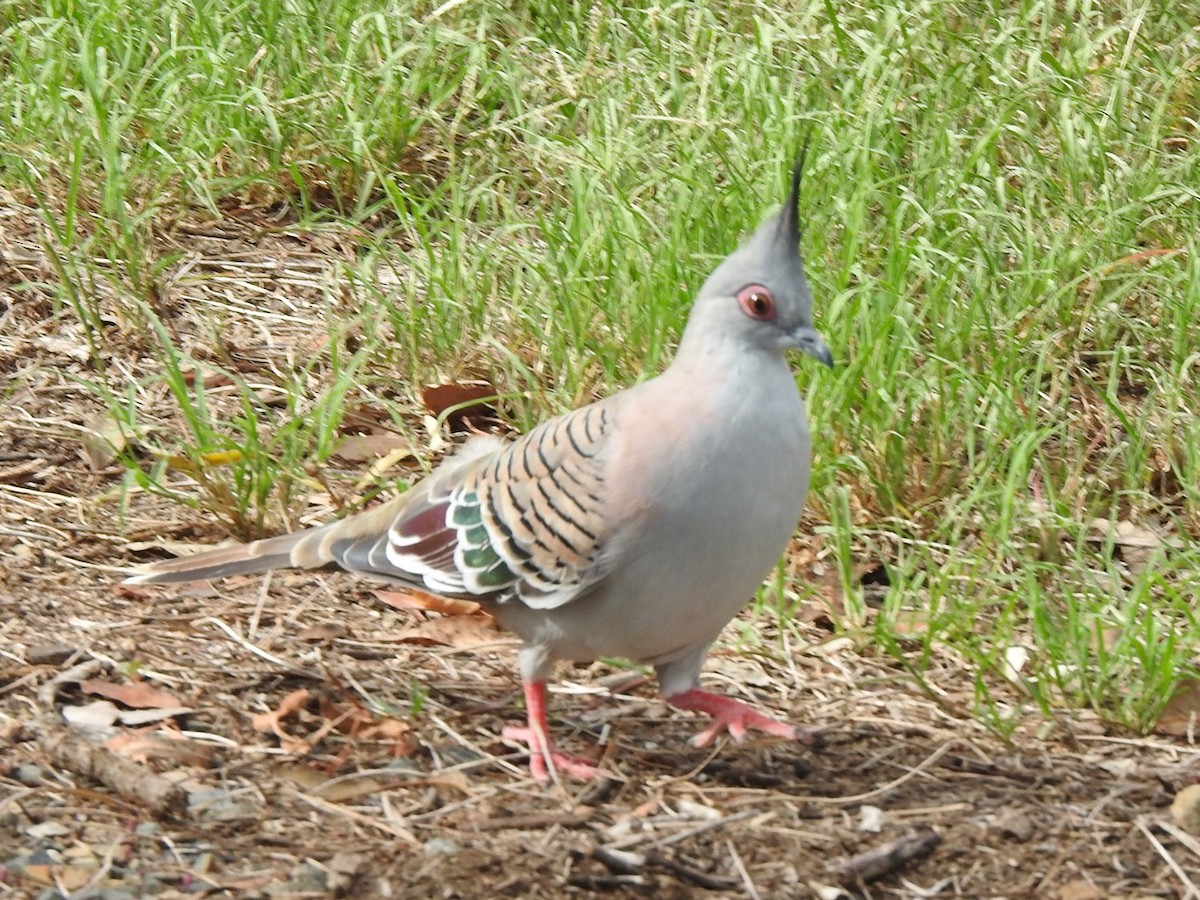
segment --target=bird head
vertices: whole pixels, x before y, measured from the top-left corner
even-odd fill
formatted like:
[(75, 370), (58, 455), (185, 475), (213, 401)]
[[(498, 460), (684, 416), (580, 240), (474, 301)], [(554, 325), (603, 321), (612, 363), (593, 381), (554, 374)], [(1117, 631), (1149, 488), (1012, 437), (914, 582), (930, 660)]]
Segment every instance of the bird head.
[(711, 273), (699, 292), (687, 330), (710, 332), (714, 329), (727, 336), (731, 334), (755, 346), (781, 354), (789, 350), (798, 350), (832, 367), (832, 355), (823, 338), (813, 326), (811, 297), (806, 282), (799, 248), (800, 230), (798, 200), (805, 154), (803, 149), (791, 173), (790, 192), (782, 208), (770, 217)]

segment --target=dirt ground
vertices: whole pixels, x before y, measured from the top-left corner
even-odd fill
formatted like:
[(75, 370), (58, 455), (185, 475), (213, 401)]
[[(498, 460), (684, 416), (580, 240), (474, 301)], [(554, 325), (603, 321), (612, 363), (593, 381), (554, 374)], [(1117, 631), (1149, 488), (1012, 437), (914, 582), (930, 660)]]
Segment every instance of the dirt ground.
[[(528, 777), (521, 751), (499, 739), (502, 727), (523, 717), (513, 641), (476, 615), (446, 615), (339, 573), (291, 574), (172, 588), (120, 587), (122, 569), (163, 555), (170, 541), (215, 541), (221, 534), (204, 514), (136, 492), (123, 519), (116, 502), (122, 469), (90, 455), (67, 425), (95, 412), (71, 375), (85, 368), (67, 319), (30, 283), (53, 278), (27, 214), (0, 203), (0, 377), (8, 381), (0, 405), (0, 896), (25, 897), (819, 897), (1199, 897), (1200, 844), (1168, 814), (1177, 793), (1197, 780), (1197, 748), (1186, 736), (1142, 738), (1113, 729), (1085, 712), (1064, 710), (1054, 721), (1033, 714), (1007, 744), (969, 717), (973, 674), (950, 658), (934, 665), (927, 695), (891, 659), (875, 657), (814, 623), (761, 655), (719, 650), (708, 663), (707, 682), (823, 732), (825, 746), (814, 750), (774, 739), (696, 749), (688, 743), (701, 722), (666, 707), (642, 674), (599, 664), (566, 669), (552, 698), (552, 727), (566, 749), (598, 759), (611, 777), (592, 784), (538, 785)], [(178, 298), (200, 305), (217, 281), (191, 277), (230, 264), (201, 239), (177, 231), (169, 238), (185, 250), (170, 286)], [(311, 273), (325, 250), (284, 235), (237, 259)], [(291, 309), (320, 279), (290, 283), (271, 269), (266, 302), (286, 292)]]

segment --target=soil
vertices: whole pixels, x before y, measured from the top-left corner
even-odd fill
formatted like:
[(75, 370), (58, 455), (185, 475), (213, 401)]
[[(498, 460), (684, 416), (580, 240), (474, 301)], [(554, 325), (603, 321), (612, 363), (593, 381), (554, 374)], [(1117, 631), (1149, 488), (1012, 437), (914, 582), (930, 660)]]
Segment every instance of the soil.
[[(598, 760), (610, 778), (539, 786), (529, 776), (521, 749), (506, 745), (499, 733), (523, 716), (513, 642), (480, 616), (446, 611), (338, 573), (287, 573), (168, 588), (120, 585), (129, 566), (166, 555), (172, 541), (215, 541), (223, 535), (210, 515), (123, 486), (126, 469), (88, 450), (77, 426), (98, 410), (75, 376), (89, 371), (77, 328), (36, 284), (55, 279), (24, 206), (0, 196), (0, 372), (11, 381), (0, 396), (0, 862), (0, 897), (818, 897), (1184, 897), (1200, 882), (1200, 844), (1169, 815), (1176, 794), (1196, 781), (1196, 749), (1187, 736), (1142, 738), (1111, 727), (1084, 710), (1032, 715), (1005, 740), (970, 717), (974, 673), (956, 659), (935, 660), (922, 691), (897, 663), (815, 624), (790, 626), (785, 640), (768, 620), (749, 623), (765, 633), (759, 652), (733, 652), (734, 630), (706, 668), (706, 683), (822, 733), (820, 749), (771, 738), (693, 748), (701, 720), (667, 708), (642, 673), (602, 663), (565, 669), (552, 699), (552, 729), (565, 749)], [(333, 271), (339, 249), (249, 228), (236, 238), (244, 270), (303, 253), (309, 273), (325, 253)], [(186, 253), (173, 272), (217, 270), (212, 244), (175, 230), (170, 239)], [(256, 292), (256, 304), (296, 304), (321, 292), (318, 278)], [(203, 288), (180, 275), (171, 285), (177, 307)], [(142, 358), (133, 340), (118, 356), (135, 373)], [(812, 559), (811, 547), (798, 540), (795, 557)]]

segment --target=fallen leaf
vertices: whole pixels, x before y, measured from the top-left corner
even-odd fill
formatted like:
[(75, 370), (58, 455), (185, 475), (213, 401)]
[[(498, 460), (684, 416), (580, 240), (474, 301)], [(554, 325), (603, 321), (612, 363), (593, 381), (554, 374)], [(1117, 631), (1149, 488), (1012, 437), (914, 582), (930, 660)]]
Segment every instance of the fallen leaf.
[(277, 767), (275, 771), (277, 775), (291, 782), (306, 792), (312, 792), (331, 779), (328, 774), (310, 766), (290, 764)]
[(1200, 731), (1200, 680), (1188, 679), (1179, 684), (1174, 694), (1161, 711), (1154, 730), (1160, 734), (1178, 737), (1185, 737)]
[(445, 770), (433, 774), (421, 780), (421, 783), (437, 788), (448, 788), (468, 795), (472, 793), (467, 773), (461, 770)]
[(129, 707), (141, 709), (164, 708), (176, 709), (183, 706), (180, 700), (168, 692), (155, 687), (144, 681), (122, 684), (105, 681), (101, 679), (90, 679), (80, 683), (80, 687), (85, 693), (94, 694), (119, 702)]
[(277, 709), (253, 716), (251, 724), (254, 730), (262, 732), (271, 732), (282, 738), (290, 739), (288, 735), (284, 734), (280, 729), (281, 722), (304, 708), (310, 700), (311, 694), (307, 689), (298, 689), (287, 695), (281, 702)]
[(217, 750), (214, 746), (193, 741), (171, 731), (143, 729), (123, 734), (105, 741), (103, 746), (110, 751), (143, 763), (151, 759), (165, 759), (200, 768), (209, 768), (214, 764)]
[(1152, 549), (1165, 545), (1174, 548), (1182, 547), (1183, 543), (1179, 538), (1165, 537), (1150, 528), (1140, 526), (1128, 520), (1119, 521), (1115, 525), (1106, 519), (1097, 518), (1091, 521), (1087, 540), (1094, 542), (1106, 542), (1111, 540), (1113, 544), (1123, 547), (1138, 547)]
[(486, 381), (458, 382), (428, 387), (422, 391), (422, 401), (432, 416), (440, 418), (444, 417), (453, 433), (468, 430), (470, 424), (480, 425), (488, 421), (494, 422), (498, 420), (498, 414), (493, 404), (498, 393), (495, 387)]
[(120, 711), (116, 705), (106, 700), (100, 700), (84, 705), (64, 706), (62, 710), (63, 718), (73, 727), (85, 730), (104, 731), (111, 729), (116, 721)]
[(390, 776), (380, 774), (366, 775), (344, 780), (339, 780), (327, 785), (319, 785), (310, 790), (309, 793), (333, 803), (343, 803), (366, 796), (408, 785), (412, 779), (407, 779), (400, 773)]
[(423, 622), (397, 636), (396, 640), (402, 643), (439, 644), (461, 649), (493, 643), (508, 636), (494, 621), (491, 616), (457, 616), (433, 618)]
[(1129, 254), (1103, 266), (1102, 271), (1107, 272), (1123, 265), (1143, 262), (1152, 258), (1174, 254), (1180, 252), (1178, 248), (1155, 248)]
[(480, 604), (469, 600), (442, 597), (416, 590), (409, 590), (404, 592), (375, 590), (373, 595), (386, 604), (400, 610), (416, 610), (436, 612), (451, 616), (467, 616), (479, 613), (482, 608)]
[(395, 755), (408, 755), (416, 749), (415, 744), (409, 737), (412, 730), (411, 724), (393, 717), (378, 715), (365, 707), (357, 704), (341, 704), (322, 699), (320, 714), (326, 721), (331, 722), (339, 732), (366, 740), (392, 741), (401, 745)]
[(121, 598), (136, 601), (149, 601), (154, 595), (154, 591), (147, 587), (140, 585), (132, 585), (118, 582), (109, 587), (113, 594)]
[(230, 386), (235, 384), (234, 380), (226, 373), (210, 370), (196, 366), (181, 373), (184, 382), (189, 385), (194, 385), (199, 381), (206, 390), (218, 387)]
[(127, 444), (126, 434), (121, 424), (108, 414), (86, 416), (83, 422), (83, 449), (86, 462), (93, 471), (100, 471), (111, 465)]
[[(377, 432), (366, 434), (352, 434), (344, 438), (332, 455), (348, 462), (364, 462), (370, 459), (381, 457), (394, 457), (394, 461), (415, 455), (413, 448), (404, 436), (393, 432)], [(402, 451), (399, 456), (395, 456), (397, 451)]]

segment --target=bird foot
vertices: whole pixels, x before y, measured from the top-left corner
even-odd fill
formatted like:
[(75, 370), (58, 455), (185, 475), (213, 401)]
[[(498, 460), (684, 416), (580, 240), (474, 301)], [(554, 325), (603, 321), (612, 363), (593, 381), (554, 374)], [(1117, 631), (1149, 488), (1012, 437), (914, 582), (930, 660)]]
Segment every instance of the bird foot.
[(693, 688), (670, 696), (667, 701), (676, 708), (704, 713), (713, 716), (713, 722), (691, 740), (695, 747), (706, 747), (726, 730), (735, 742), (742, 743), (748, 729), (754, 729), (779, 737), (798, 740), (811, 745), (820, 744), (820, 737), (814, 732), (798, 728), (779, 721), (735, 699), (697, 688)]
[(533, 727), (507, 726), (502, 731), (503, 740), (523, 743), (529, 748), (529, 765), (532, 776), (540, 783), (546, 783), (552, 780), (551, 769), (558, 775), (565, 774), (578, 779), (588, 781), (596, 779), (601, 772), (595, 765), (583, 759), (569, 755), (558, 750)]

